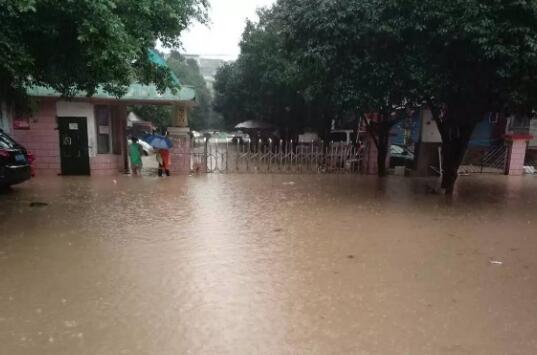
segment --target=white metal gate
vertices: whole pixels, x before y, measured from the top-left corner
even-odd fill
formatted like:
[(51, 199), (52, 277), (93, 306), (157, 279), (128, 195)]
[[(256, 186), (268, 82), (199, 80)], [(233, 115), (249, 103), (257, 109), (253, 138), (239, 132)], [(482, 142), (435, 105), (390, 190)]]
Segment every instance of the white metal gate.
[(351, 144), (330, 143), (326, 144), (322, 142), (306, 144), (298, 144), (292, 141), (260, 141), (255, 144), (249, 142), (242, 144), (238, 142), (233, 143), (222, 139), (195, 140), (192, 149), (192, 170), (213, 173), (291, 173), (295, 174), (320, 173), (345, 174), (359, 172), (362, 155), (361, 149)]

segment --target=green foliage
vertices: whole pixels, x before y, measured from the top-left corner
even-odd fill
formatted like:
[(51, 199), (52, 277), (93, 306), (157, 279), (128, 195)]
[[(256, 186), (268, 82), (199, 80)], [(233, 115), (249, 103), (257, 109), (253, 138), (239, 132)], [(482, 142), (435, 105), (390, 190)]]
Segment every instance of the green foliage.
[(392, 21), (399, 24), (410, 35), (409, 48), (420, 60), (423, 83), (422, 94), (435, 106), (444, 107), (449, 120), (457, 124), (464, 123), (460, 120), (479, 119), (487, 111), (517, 112), (528, 113), (535, 109), (536, 102), (537, 44), (537, 1), (494, 1), (490, 2), (461, 0), (446, 2), (428, 0), (426, 1), (412, 1), (408, 7), (409, 14), (418, 20), (411, 24), (404, 20), (401, 15), (393, 16)]
[(134, 79), (143, 83), (154, 82), (160, 90), (175, 86), (168, 71), (151, 63), (148, 58), (147, 48), (152, 48), (158, 39), (165, 45), (178, 45), (178, 36), (195, 19), (204, 22), (206, 17), (207, 0), (75, 0), (60, 1), (54, 0), (0, 0), (0, 52), (2, 56), (0, 63), (0, 97), (8, 99), (28, 84), (37, 84), (52, 87), (67, 97), (75, 91), (82, 90), (91, 95), (100, 84), (109, 92), (120, 96)]
[[(212, 110), (212, 98), (205, 80), (201, 74), (200, 69), (196, 61), (191, 59), (187, 60), (174, 50), (167, 61), (167, 63), (170, 69), (178, 78), (182, 85), (190, 86), (194, 88), (196, 92), (196, 98), (198, 105), (191, 110), (189, 114), (189, 124), (191, 129), (200, 130), (210, 128), (219, 128), (218, 116)], [(164, 130), (171, 125), (172, 108), (168, 106), (158, 106), (144, 105), (142, 106), (134, 106), (130, 108), (141, 117), (154, 123), (160, 130)]]
[(211, 106), (212, 98), (205, 80), (201, 74), (200, 69), (196, 61), (192, 59), (185, 60), (179, 53), (173, 52), (167, 62), (170, 68), (177, 76), (183, 84), (191, 86), (195, 89), (198, 106), (191, 111), (189, 117), (189, 122), (191, 129), (198, 130), (209, 128), (217, 128), (213, 126), (217, 123), (211, 121), (213, 114)]
[(166, 105), (167, 106), (153, 105), (136, 105), (129, 108), (134, 112), (141, 118), (146, 121), (152, 122), (157, 128), (161, 132), (165, 132), (166, 129), (171, 126), (172, 112), (172, 106)]
[(222, 114), (227, 126), (231, 128), (240, 122), (247, 120), (262, 120), (272, 123), (290, 134), (297, 133), (305, 126), (318, 127), (322, 113), (323, 100), (315, 98), (303, 91), (304, 86), (299, 75), (300, 70), (293, 58), (288, 55), (285, 49), (284, 37), (281, 36), (282, 24), (273, 9), (259, 11), (259, 23), (247, 22), (241, 43), (241, 54), (237, 61), (220, 69), (216, 76), (215, 91), (215, 109)]
[[(259, 24), (247, 23), (241, 46), (242, 52), (237, 62), (221, 70), (218, 77), (216, 105), (229, 122), (260, 117), (277, 123), (284, 107), (295, 107), (301, 101), (321, 109), (323, 118), (353, 112), (358, 116), (368, 112), (382, 114), (374, 132), (383, 142), (392, 124), (409, 108), (427, 105), (432, 111), (443, 137), (445, 165), (454, 178), (475, 124), (488, 112), (532, 114), (537, 109), (537, 0), (510, 1), (456, 0), (279, 0), (271, 9), (261, 12)], [(300, 118), (294, 115), (293, 120), (299, 122)]]

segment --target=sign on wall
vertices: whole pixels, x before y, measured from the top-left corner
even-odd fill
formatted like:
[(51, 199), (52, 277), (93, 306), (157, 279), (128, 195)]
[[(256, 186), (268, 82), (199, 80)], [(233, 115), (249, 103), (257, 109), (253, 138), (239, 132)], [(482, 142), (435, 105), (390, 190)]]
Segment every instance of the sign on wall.
[(20, 118), (15, 118), (13, 121), (13, 129), (18, 130), (29, 130), (30, 128), (30, 121), (29, 117), (18, 117)]

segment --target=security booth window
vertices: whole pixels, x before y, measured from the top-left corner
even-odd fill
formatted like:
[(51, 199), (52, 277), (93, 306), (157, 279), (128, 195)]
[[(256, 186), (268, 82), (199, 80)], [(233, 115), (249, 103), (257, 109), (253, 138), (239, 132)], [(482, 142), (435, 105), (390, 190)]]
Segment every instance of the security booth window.
[(112, 154), (112, 137), (111, 114), (111, 108), (108, 106), (95, 106), (95, 114), (97, 134), (97, 154)]

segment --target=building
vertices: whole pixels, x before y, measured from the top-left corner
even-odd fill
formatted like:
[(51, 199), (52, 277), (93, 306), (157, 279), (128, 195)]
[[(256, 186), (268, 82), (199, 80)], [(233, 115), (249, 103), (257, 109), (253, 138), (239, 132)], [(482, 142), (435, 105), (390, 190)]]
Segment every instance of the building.
[(187, 113), (196, 103), (196, 94), (192, 88), (183, 87), (176, 93), (169, 91), (160, 94), (154, 85), (132, 84), (125, 95), (119, 99), (100, 89), (92, 98), (81, 93), (67, 101), (52, 89), (41, 87), (29, 88), (28, 93), (37, 104), (30, 117), (21, 117), (10, 111), (3, 105), (0, 123), (7, 132), (34, 154), (36, 175), (81, 175), (104, 176), (115, 175), (128, 169), (127, 144), (127, 107), (131, 105), (172, 105), (176, 107), (173, 127), (169, 130), (177, 148), (175, 154), (177, 158), (176, 171), (189, 169), (189, 164), (180, 162), (182, 154), (189, 146)]
[(225, 55), (219, 56), (217, 55), (210, 57), (193, 54), (184, 54), (183, 57), (187, 60), (195, 60), (200, 70), (200, 73), (204, 79), (211, 94), (214, 95), (214, 89), (215, 77), (219, 68), (220, 68), (231, 61), (230, 57)]

